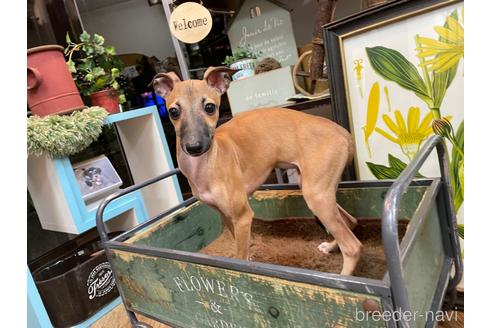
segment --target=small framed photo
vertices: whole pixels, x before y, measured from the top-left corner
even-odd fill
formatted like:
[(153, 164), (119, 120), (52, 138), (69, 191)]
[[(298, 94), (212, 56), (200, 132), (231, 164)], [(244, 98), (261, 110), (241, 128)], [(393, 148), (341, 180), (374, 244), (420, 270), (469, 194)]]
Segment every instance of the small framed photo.
[(86, 203), (96, 201), (105, 197), (116, 191), (122, 185), (122, 181), (116, 171), (107, 157), (101, 154), (100, 156), (81, 162), (74, 164), (73, 169), (83, 198)]

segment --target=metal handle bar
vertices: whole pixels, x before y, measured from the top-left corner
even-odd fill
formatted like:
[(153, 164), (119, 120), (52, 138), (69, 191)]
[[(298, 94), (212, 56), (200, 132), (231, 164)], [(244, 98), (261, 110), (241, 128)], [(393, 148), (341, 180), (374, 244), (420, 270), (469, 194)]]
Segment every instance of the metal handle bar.
[[(109, 203), (125, 195), (140, 189), (181, 172), (179, 169), (173, 169), (173, 170), (144, 181), (143, 183), (133, 185), (121, 190), (118, 192), (107, 197), (102, 201), (98, 207), (96, 214), (96, 225), (103, 244), (109, 240), (104, 224), (103, 219), (103, 214), (105, 209)], [(163, 212), (166, 213), (167, 211)]]
[[(408, 295), (404, 280), (402, 263), (401, 259), (398, 235), (397, 216), (400, 200), (410, 183), (429, 155), (436, 146), (437, 150), (442, 181), (446, 195), (446, 209), (448, 222), (454, 229), (456, 222), (456, 217), (452, 205), (452, 201), (450, 191), (450, 184), (447, 153), (445, 148), (444, 141), (440, 136), (434, 135), (425, 143), (420, 151), (404, 170), (392, 185), (388, 191), (384, 200), (382, 223), (382, 234), (385, 254), (387, 261), (388, 270), (395, 309), (401, 313), (405, 311), (410, 311), (410, 307)], [(453, 254), (455, 265), (455, 275), (449, 285), (455, 287), (461, 278), (462, 272), (462, 267), (461, 258), (459, 254)], [(453, 249), (457, 249), (459, 253), (459, 247), (455, 234), (451, 241)], [(401, 321), (402, 327), (410, 327), (410, 322)]]

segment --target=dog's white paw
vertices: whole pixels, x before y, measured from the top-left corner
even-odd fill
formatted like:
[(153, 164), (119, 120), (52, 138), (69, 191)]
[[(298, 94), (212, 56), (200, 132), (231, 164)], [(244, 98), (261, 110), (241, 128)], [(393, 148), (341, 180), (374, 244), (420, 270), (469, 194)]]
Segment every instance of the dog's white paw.
[(332, 251), (338, 248), (338, 245), (336, 241), (334, 240), (330, 242), (324, 242), (319, 245), (318, 248), (319, 251), (325, 254), (329, 254)]

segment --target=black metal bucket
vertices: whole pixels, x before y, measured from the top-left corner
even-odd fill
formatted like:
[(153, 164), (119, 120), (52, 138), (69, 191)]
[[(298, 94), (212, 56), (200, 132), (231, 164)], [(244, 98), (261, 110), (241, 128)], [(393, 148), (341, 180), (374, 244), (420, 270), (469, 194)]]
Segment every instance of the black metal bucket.
[[(36, 285), (52, 323), (56, 327), (70, 327), (86, 320), (97, 312), (104, 306), (119, 296), (112, 271), (107, 259), (96, 231), (90, 231), (56, 248), (29, 264)], [(116, 231), (114, 235), (120, 234)]]

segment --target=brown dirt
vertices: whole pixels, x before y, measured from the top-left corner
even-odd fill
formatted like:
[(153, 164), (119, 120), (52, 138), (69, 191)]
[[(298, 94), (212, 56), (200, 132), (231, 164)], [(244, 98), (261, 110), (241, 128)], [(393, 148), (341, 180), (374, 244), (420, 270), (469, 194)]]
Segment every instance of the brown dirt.
[[(279, 220), (270, 222), (255, 218), (252, 227), (252, 237), (250, 249), (250, 259), (254, 261), (295, 267), (333, 273), (339, 273), (342, 268), (342, 255), (338, 249), (327, 255), (318, 251), (317, 246), (324, 241), (331, 241), (332, 237), (328, 236), (320, 222), (312, 218), (300, 218)], [(382, 279), (386, 270), (386, 262), (382, 244), (380, 219), (365, 219), (359, 221), (359, 225), (354, 229), (354, 233), (364, 246), (354, 276)], [(221, 236), (201, 251), (206, 254), (227, 257), (234, 257), (235, 249), (235, 243), (229, 230), (225, 229)], [(405, 232), (407, 222), (403, 222), (399, 224), (400, 241)]]

